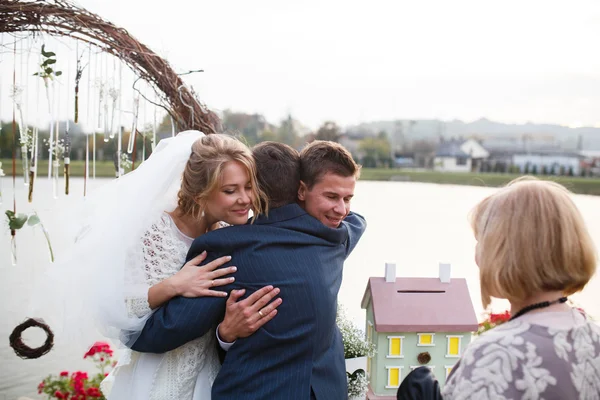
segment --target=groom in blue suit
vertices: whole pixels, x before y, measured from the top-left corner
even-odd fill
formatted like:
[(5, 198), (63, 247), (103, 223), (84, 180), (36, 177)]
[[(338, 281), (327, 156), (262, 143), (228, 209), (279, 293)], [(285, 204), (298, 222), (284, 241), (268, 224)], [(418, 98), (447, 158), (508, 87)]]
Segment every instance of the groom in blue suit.
[[(280, 289), (283, 302), (277, 309), (278, 315), (249, 337), (237, 339), (228, 352), (212, 389), (212, 399), (250, 399), (347, 400), (347, 385), (342, 338), (336, 324), (337, 298), (342, 278), (343, 264), (365, 230), (365, 219), (348, 211), (359, 169), (346, 149), (334, 143), (317, 141), (306, 147), (299, 158), (297, 152), (286, 145), (270, 142), (259, 145), (253, 150), (257, 162), (259, 183), (269, 198), (271, 209), (268, 214), (259, 216), (253, 224), (228, 227), (204, 234), (194, 241), (187, 256), (188, 260), (206, 250), (210, 257), (207, 262), (224, 255), (230, 255), (238, 269), (235, 282), (227, 286), (223, 290), (245, 289), (246, 296), (267, 285), (272, 285)], [(189, 298), (178, 297), (173, 299), (153, 313), (132, 347), (136, 351), (158, 353), (169, 351), (205, 334), (223, 320), (226, 306), (225, 298), (211, 297)], [(256, 319), (269, 316), (270, 305), (257, 312)], [(224, 340), (227, 336), (223, 325), (218, 331)]]

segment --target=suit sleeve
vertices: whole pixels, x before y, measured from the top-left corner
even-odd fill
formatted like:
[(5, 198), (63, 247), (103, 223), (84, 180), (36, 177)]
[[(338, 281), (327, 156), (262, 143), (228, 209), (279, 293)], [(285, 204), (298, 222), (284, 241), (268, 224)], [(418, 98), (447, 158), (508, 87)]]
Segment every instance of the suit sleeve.
[(153, 353), (161, 353), (172, 350), (205, 334), (222, 320), (224, 316), (226, 300), (225, 298), (209, 297), (190, 298), (178, 297), (171, 300), (165, 305), (159, 308), (150, 316), (136, 341), (130, 346), (134, 351)]
[[(221, 322), (225, 314), (226, 298), (214, 297), (202, 297), (194, 298), (176, 297), (154, 311), (146, 322), (144, 327), (131, 347), (135, 351), (151, 353), (161, 353), (172, 350), (190, 341), (202, 336)], [(195, 241), (187, 255), (187, 261), (202, 252), (204, 247)], [(203, 265), (219, 257), (219, 253), (209, 250), (208, 256)], [(232, 289), (231, 285), (219, 287), (220, 289), (228, 292)]]
[(346, 243), (346, 257), (348, 257), (353, 250), (356, 245), (363, 234), (366, 228), (366, 221), (364, 217), (358, 214), (352, 212), (344, 219), (343, 223), (348, 231), (348, 239)]

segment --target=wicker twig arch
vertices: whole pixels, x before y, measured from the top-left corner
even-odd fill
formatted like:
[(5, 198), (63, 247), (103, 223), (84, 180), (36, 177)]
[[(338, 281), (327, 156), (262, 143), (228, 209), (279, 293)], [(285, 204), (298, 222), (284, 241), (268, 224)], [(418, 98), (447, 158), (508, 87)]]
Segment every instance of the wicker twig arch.
[(180, 77), (171, 67), (168, 62), (131, 36), (126, 30), (117, 26), (86, 10), (63, 0), (24, 1), (20, 0), (0, 0), (0, 33), (31, 32), (42, 32), (56, 36), (64, 36), (90, 43), (122, 60), (140, 77), (153, 86), (164, 107), (175, 120), (180, 130), (196, 129), (208, 134), (218, 132), (220, 125), (220, 121), (217, 115), (209, 110), (199, 102), (194, 92), (186, 87)]

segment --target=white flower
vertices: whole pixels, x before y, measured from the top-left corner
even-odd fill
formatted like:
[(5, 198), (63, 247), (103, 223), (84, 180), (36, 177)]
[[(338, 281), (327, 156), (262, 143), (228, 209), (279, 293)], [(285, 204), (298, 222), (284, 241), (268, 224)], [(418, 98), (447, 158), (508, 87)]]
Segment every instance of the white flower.
[[(375, 348), (372, 343), (368, 343), (365, 339), (365, 334), (359, 329), (347, 318), (343, 309), (339, 306), (336, 321), (341, 333), (344, 347), (345, 359), (365, 356), (374, 354)], [(348, 376), (348, 391), (349, 397), (364, 397), (367, 389), (367, 380), (365, 374), (360, 372), (352, 376)]]
[(362, 397), (366, 394), (367, 388), (367, 379), (365, 373), (358, 373), (354, 379), (347, 376), (348, 388), (348, 397)]
[(124, 152), (122, 152), (120, 158), (120, 164), (122, 168), (126, 168), (129, 169), (132, 167), (132, 162), (129, 158), (127, 154)]

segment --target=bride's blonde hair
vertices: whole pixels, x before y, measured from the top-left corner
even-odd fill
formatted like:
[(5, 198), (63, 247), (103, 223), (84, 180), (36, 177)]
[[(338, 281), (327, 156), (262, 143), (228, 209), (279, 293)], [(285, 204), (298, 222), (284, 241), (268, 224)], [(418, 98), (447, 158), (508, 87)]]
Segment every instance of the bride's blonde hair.
[(206, 200), (219, 186), (222, 172), (226, 162), (236, 161), (242, 164), (247, 170), (251, 183), (253, 196), (252, 205), (254, 216), (267, 212), (268, 203), (265, 195), (259, 187), (256, 175), (256, 166), (251, 152), (243, 143), (231, 136), (223, 134), (210, 134), (198, 139), (192, 146), (192, 151), (183, 173), (181, 187), (178, 194), (178, 207), (183, 215), (190, 215), (196, 218), (200, 218), (206, 206)]

